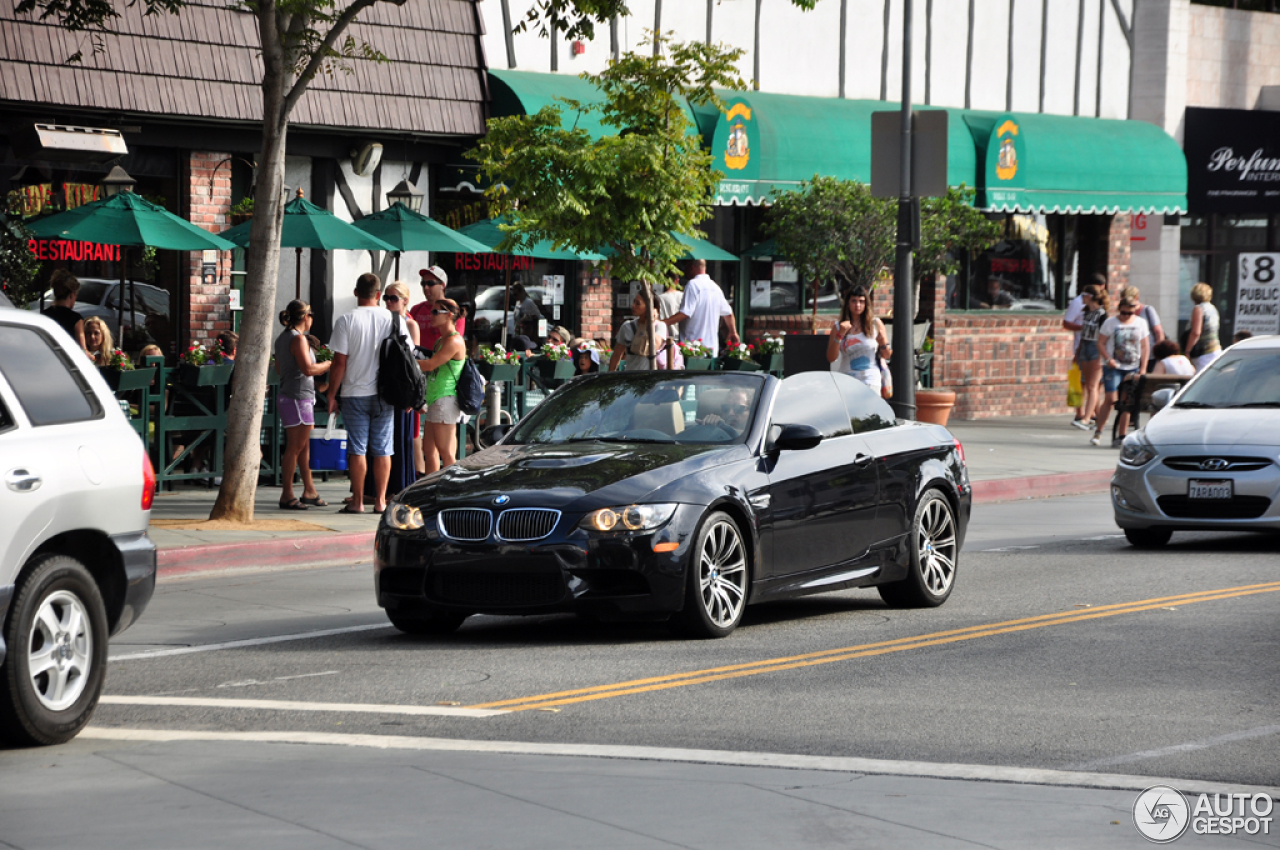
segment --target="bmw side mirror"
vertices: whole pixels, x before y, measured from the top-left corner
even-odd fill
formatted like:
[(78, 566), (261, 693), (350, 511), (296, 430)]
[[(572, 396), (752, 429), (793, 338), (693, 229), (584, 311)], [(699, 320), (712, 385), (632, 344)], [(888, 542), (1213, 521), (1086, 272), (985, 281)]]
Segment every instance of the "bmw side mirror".
[(806, 424), (788, 424), (781, 426), (781, 431), (773, 441), (772, 447), (777, 450), (807, 450), (816, 447), (823, 439), (821, 432), (813, 426)]
[(1162, 409), (1168, 405), (1174, 396), (1176, 389), (1171, 387), (1164, 387), (1153, 392), (1151, 398), (1152, 404), (1157, 410)]

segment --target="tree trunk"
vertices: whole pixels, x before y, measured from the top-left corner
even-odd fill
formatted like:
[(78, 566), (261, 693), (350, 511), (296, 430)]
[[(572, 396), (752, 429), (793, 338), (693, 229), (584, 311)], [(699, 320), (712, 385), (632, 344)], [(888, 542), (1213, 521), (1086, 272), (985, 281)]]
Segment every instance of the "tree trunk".
[(262, 88), (264, 109), (263, 132), (244, 288), (245, 300), (229, 410), (222, 484), (209, 518), (252, 522), (261, 460), (260, 437), (264, 395), (272, 348), (272, 333), (280, 258), (280, 235), (282, 227), (286, 142), (288, 122), (285, 112), (285, 96), (290, 76), (277, 26), (276, 7), (273, 0), (264, 0), (258, 13), (264, 68)]

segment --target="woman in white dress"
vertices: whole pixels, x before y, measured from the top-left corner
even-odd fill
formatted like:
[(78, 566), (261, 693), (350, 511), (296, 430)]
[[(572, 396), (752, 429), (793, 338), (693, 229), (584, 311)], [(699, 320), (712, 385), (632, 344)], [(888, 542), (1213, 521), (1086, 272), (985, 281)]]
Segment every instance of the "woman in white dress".
[(891, 355), (885, 328), (881, 321), (874, 317), (872, 292), (861, 286), (855, 286), (846, 295), (839, 320), (831, 327), (826, 355), (832, 370), (852, 376), (879, 393), (882, 385), (881, 374), (877, 356), (886, 363)]

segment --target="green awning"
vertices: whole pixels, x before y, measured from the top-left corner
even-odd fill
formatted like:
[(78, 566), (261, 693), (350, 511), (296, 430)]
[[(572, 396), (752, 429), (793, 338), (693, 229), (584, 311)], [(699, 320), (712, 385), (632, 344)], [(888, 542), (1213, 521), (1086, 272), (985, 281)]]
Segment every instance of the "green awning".
[[(575, 75), (508, 70), (489, 70), (492, 111), (493, 117), (534, 114), (547, 106), (558, 106), (562, 112), (562, 126), (567, 128), (576, 126), (587, 131), (594, 139), (618, 133), (617, 128), (601, 124), (599, 113), (577, 113), (555, 98), (563, 97), (587, 104), (600, 103), (603, 98), (597, 86)], [(686, 117), (691, 123), (693, 132), (699, 131), (699, 119), (687, 104), (683, 104)], [(703, 115), (703, 123), (708, 123), (709, 116)]]
[[(813, 178), (815, 174), (869, 183), (871, 178), (871, 113), (894, 108), (886, 102), (797, 96), (763, 93), (721, 92), (726, 111), (717, 124), (712, 142), (713, 167), (725, 174), (716, 197), (717, 204), (767, 204), (772, 193), (797, 190), (802, 182)], [(976, 171), (976, 152), (966, 127), (949, 125), (949, 172), (957, 186)], [(973, 177), (966, 179), (972, 187)]]
[(995, 211), (1098, 213), (1134, 212), (1178, 214), (1187, 212), (1187, 170), (1185, 158), (1179, 144), (1158, 127), (1145, 121), (1086, 118), (1046, 114), (961, 111), (958, 117), (969, 130), (979, 155), (980, 170), (971, 184), (980, 187), (979, 207)]
[[(1038, 114), (1007, 114), (948, 108), (948, 184), (978, 189), (977, 207), (996, 211), (1177, 213), (1186, 210), (1186, 160), (1176, 142), (1156, 126), (1143, 122)], [(887, 102), (794, 96), (764, 93), (722, 92), (727, 112), (717, 122), (711, 144), (715, 168), (725, 174), (716, 197), (717, 204), (767, 204), (772, 193), (797, 189), (816, 174), (870, 183), (871, 172), (871, 114), (880, 111), (896, 111), (896, 105)]]

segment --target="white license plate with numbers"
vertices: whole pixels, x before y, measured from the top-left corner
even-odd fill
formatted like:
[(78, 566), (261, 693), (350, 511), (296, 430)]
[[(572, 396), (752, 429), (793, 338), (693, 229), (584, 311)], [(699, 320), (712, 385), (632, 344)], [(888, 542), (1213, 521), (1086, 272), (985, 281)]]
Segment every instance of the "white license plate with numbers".
[(1233, 480), (1196, 480), (1189, 481), (1189, 499), (1231, 499), (1233, 495)]

